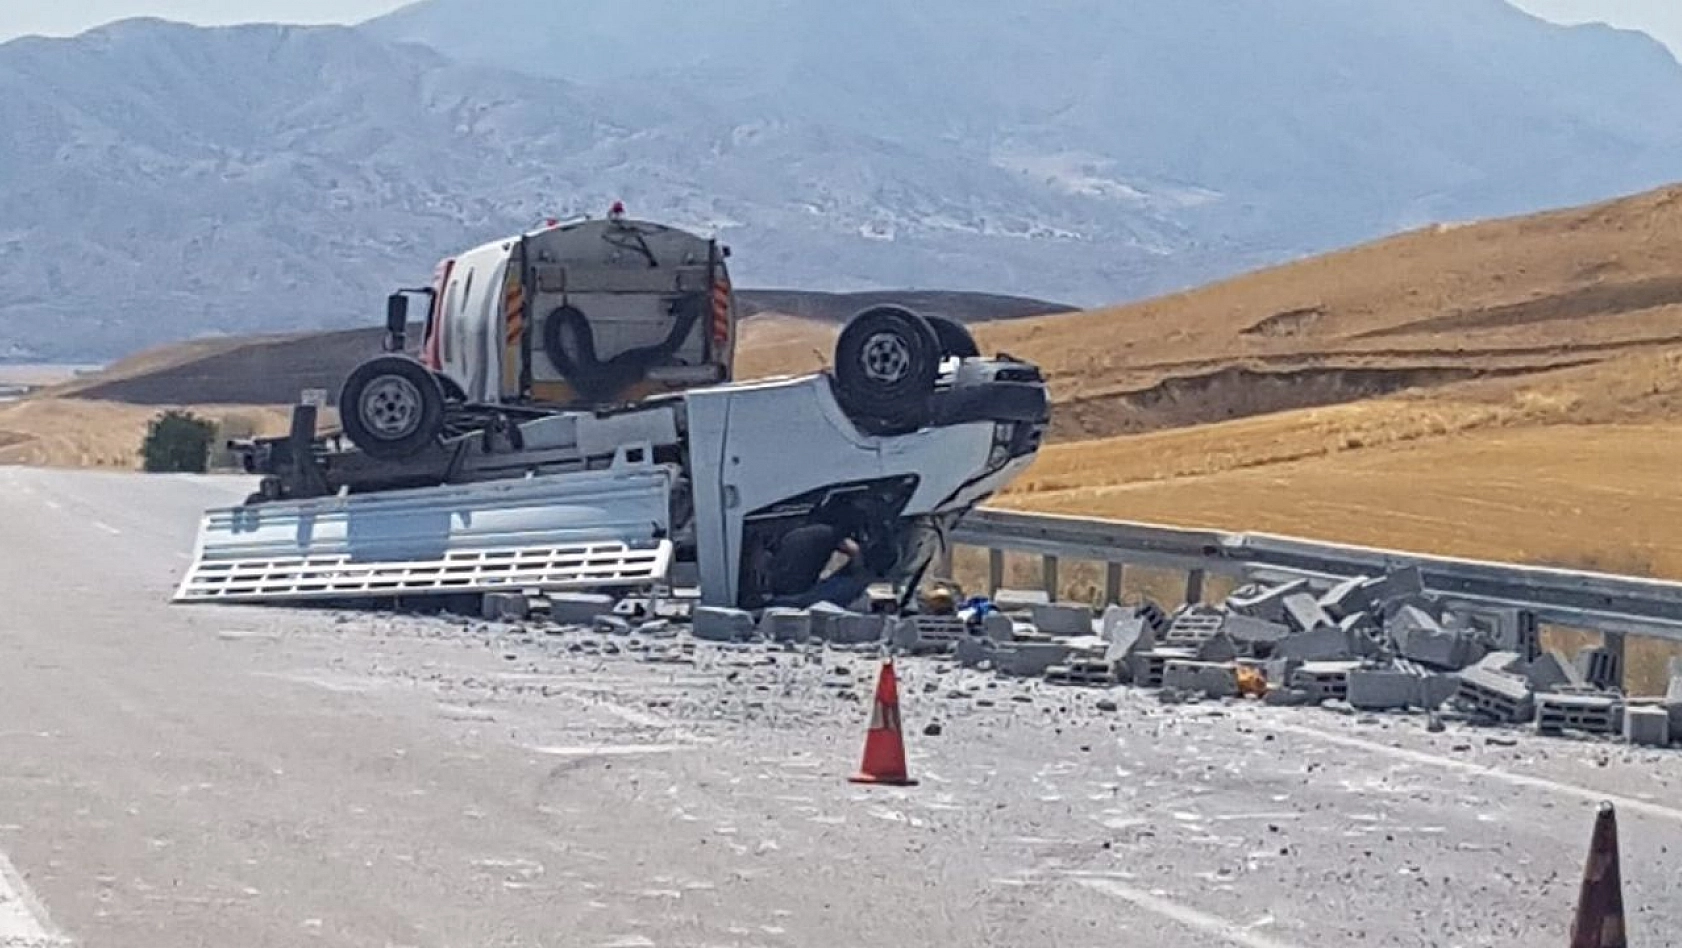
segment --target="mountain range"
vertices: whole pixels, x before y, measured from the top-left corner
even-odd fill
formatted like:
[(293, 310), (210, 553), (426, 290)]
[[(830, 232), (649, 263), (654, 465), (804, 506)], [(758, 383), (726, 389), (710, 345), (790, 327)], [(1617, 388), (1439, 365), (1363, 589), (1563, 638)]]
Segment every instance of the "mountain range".
[(1556, 27), (1497, 0), (1050, 0), (1029, 8), (1004, 1), (639, 0), (636, 4), (426, 0), (356, 27), (245, 26), (204, 29), (156, 20), (124, 20), (69, 39), (24, 38), (0, 46), (0, 359), (93, 359), (196, 334), (339, 328), (377, 323), (386, 290), (426, 279), (436, 258), (555, 216), (596, 213), (623, 198), (633, 215), (716, 233), (733, 248), (738, 283), (823, 290), (964, 289), (1095, 305), (1154, 294), (1425, 223), (1522, 212), (1636, 191), (1682, 177), (1682, 66), (1650, 37), (1598, 26)]

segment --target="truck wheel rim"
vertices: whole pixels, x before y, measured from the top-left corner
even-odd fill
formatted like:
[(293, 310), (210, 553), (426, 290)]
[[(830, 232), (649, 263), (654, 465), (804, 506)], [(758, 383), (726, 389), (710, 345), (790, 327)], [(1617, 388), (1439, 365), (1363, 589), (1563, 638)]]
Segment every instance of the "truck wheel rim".
[(908, 372), (912, 358), (906, 341), (898, 334), (882, 332), (874, 334), (867, 339), (861, 355), (862, 366), (867, 377), (877, 382), (892, 383), (900, 381)]
[(401, 437), (413, 430), (421, 413), (421, 395), (418, 388), (407, 379), (392, 376), (380, 379), (369, 385), (361, 400), (361, 415), (368, 427), (378, 435), (389, 438)]

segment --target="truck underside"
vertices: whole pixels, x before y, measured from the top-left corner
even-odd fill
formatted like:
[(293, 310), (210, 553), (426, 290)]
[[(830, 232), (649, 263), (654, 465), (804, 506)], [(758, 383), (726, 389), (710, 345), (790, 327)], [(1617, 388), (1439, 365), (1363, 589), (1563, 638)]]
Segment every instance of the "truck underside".
[(296, 406), (289, 436), (233, 444), (262, 486), (243, 506), (206, 512), (193, 564), (176, 591), (177, 602), (286, 602), (486, 592), (660, 588), (689, 576), (706, 604), (756, 608), (779, 602), (769, 579), (779, 540), (793, 528), (844, 512), (872, 580), (914, 588), (958, 517), (1020, 475), (1037, 453), (1050, 412), (1046, 386), (1036, 366), (1008, 357), (983, 358), (963, 328), (889, 306), (866, 310), (851, 321), (838, 339), (835, 371), (802, 377), (704, 386), (602, 409), (474, 402), (447, 392), (421, 363), (396, 354), (377, 357), (363, 382), (419, 392), (426, 403), (404, 409), (427, 418), (426, 438), (371, 452), (339, 432), (317, 436), (315, 406)]

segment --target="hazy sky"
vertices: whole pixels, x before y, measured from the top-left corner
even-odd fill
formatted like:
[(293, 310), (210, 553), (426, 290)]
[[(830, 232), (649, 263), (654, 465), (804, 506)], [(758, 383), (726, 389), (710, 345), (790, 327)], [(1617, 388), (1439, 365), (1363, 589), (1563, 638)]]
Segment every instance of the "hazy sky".
[[(315, 23), (359, 21), (404, 5), (405, 0), (0, 0), (0, 40), (28, 33), (67, 35), (116, 19), (146, 15), (203, 24), (245, 22), (254, 20)], [(1535, 13), (1562, 22), (1602, 21), (1623, 27), (1645, 30), (1665, 42), (1682, 58), (1682, 0), (1513, 0), (1516, 4)]]

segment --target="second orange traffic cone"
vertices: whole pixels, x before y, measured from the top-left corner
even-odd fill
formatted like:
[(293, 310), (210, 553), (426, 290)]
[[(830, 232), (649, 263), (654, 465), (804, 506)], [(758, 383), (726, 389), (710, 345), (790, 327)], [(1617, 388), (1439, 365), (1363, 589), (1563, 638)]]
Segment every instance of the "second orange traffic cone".
[(850, 782), (911, 786), (918, 782), (909, 777), (901, 728), (896, 677), (891, 659), (884, 662), (880, 673), (860, 771), (849, 778)]
[(1570, 948), (1628, 948), (1621, 888), (1621, 875), (1615, 811), (1610, 803), (1601, 803), (1596, 817), (1577, 907), (1571, 930)]

